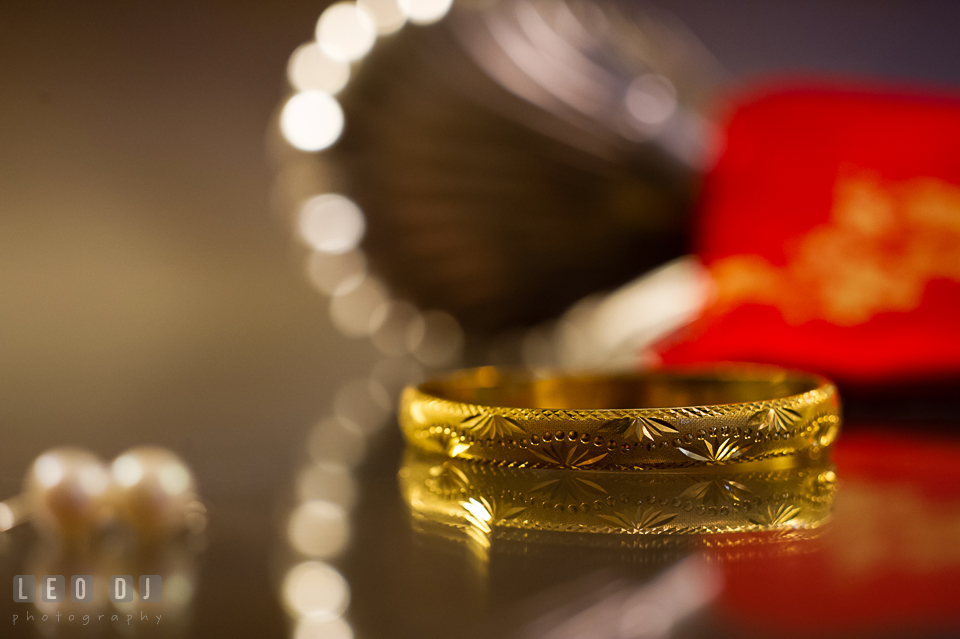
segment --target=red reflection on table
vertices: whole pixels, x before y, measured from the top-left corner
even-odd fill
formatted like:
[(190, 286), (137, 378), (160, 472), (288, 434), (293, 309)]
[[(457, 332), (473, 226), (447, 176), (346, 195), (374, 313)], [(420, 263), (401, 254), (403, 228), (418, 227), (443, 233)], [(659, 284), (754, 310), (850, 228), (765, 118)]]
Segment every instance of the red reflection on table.
[(834, 456), (841, 485), (836, 498), (834, 520), (825, 528), (822, 542), (813, 553), (787, 558), (759, 558), (724, 565), (726, 584), (717, 608), (731, 625), (764, 634), (776, 632), (778, 636), (822, 636), (824, 632), (836, 636), (929, 632), (960, 628), (960, 441), (914, 440), (922, 435), (922, 425), (903, 426), (894, 434), (846, 433)]

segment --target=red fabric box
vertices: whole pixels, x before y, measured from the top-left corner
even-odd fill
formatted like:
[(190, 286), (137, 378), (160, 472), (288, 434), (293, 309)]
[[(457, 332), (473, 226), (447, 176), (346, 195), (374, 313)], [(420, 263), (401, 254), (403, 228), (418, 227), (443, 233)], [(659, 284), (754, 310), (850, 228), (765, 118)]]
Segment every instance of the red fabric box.
[(773, 91), (741, 102), (727, 123), (724, 149), (704, 185), (696, 234), (697, 250), (716, 284), (716, 295), (704, 316), (660, 348), (665, 364), (723, 360), (767, 362), (823, 372), (845, 382), (870, 383), (960, 376), (960, 101), (957, 97), (817, 87)]

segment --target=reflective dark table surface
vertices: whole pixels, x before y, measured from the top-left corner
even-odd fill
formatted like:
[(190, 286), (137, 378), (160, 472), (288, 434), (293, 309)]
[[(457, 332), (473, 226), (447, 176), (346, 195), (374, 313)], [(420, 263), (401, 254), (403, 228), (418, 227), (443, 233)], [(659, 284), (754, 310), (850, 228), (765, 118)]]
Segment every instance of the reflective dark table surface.
[[(414, 519), (401, 491), (402, 442), (389, 418), (345, 459), (325, 459), (310, 438), (319, 420), (329, 415), (341, 382), (366, 378), (379, 356), (369, 343), (341, 338), (329, 320), (327, 304), (303, 278), (288, 224), (269, 213), (274, 170), (265, 151), (265, 132), (283, 95), (283, 75), (290, 51), (309, 38), (325, 2), (291, 2), (57, 3), (38, 0), (0, 5), (0, 432), (0, 500), (17, 494), (31, 461), (50, 446), (86, 446), (106, 460), (137, 444), (157, 444), (176, 450), (195, 472), (210, 518), (204, 535), (146, 553), (111, 545), (81, 556), (67, 556), (23, 526), (0, 535), (0, 576), (8, 588), (16, 574), (166, 574), (167, 602), (156, 627), (104, 603), (95, 608), (108, 618), (83, 627), (82, 614), (64, 608), (58, 621), (0, 595), (0, 637), (98, 636), (281, 637), (297, 633), (297, 610), (343, 610), (342, 622), (307, 624), (299, 636), (349, 637), (607, 636), (776, 637), (836, 636), (951, 637), (960, 635), (960, 447), (956, 415), (933, 423), (923, 402), (897, 412), (895, 425), (851, 418), (837, 446), (835, 516), (815, 537), (753, 545), (636, 547), (630, 542), (597, 547), (562, 533), (547, 540), (440, 534)], [(874, 12), (818, 3), (713, 4), (660, 2), (687, 22), (736, 77), (792, 67), (956, 83), (954, 8), (935, 2), (891, 3)], [(291, 601), (290, 570), (312, 560), (304, 574), (327, 599)], [(290, 519), (306, 498), (340, 506), (308, 512), (328, 527), (310, 525), (291, 536)], [(323, 555), (317, 559), (296, 551), (290, 539)], [(869, 412), (890, 421), (883, 405)]]
[[(837, 488), (832, 520), (811, 532), (791, 531), (765, 536), (708, 535), (693, 539), (688, 537), (524, 532), (493, 526), (493, 534), (479, 541), (473, 536), (442, 531), (411, 515), (401, 502), (393, 472), (397, 462), (397, 441), (382, 444), (376, 469), (363, 474), (363, 497), (355, 514), (356, 530), (352, 549), (342, 565), (354, 593), (350, 613), (359, 636), (463, 637), (486, 636), (550, 637), (745, 636), (953, 636), (960, 631), (960, 619), (955, 604), (960, 591), (960, 567), (956, 551), (960, 530), (960, 444), (955, 437), (924, 437), (916, 424), (882, 428), (854, 423), (838, 444), (835, 453)], [(721, 508), (735, 502), (721, 495), (700, 494), (693, 502)], [(576, 505), (582, 498), (553, 494), (554, 500)]]
[[(227, 491), (205, 490), (212, 523), (202, 539), (187, 538), (143, 555), (112, 547), (70, 558), (23, 526), (0, 537), (0, 562), (7, 577), (17, 574), (126, 574), (149, 569), (165, 576), (165, 602), (128, 608), (103, 601), (91, 611), (79, 604), (23, 606), (4, 597), (5, 636), (195, 636), (404, 637), (947, 637), (960, 633), (960, 554), (960, 440), (947, 429), (921, 424), (878, 425), (853, 422), (839, 440), (831, 456), (801, 470), (767, 473), (716, 472), (715, 479), (694, 476), (676, 501), (656, 482), (637, 481), (637, 491), (600, 471), (533, 478), (524, 495), (508, 488), (525, 478), (460, 464), (454, 472), (445, 459), (406, 452), (392, 424), (369, 437), (365, 456), (350, 470), (331, 461), (334, 454), (357, 460), (355, 452), (329, 445), (290, 468), (288, 487), (252, 509)], [(576, 532), (590, 512), (631, 512), (635, 498), (665, 513), (682, 511), (768, 524), (781, 517), (779, 533), (680, 535)], [(425, 515), (424, 500), (410, 496), (423, 487), (455, 504), (479, 498), (493, 518), (455, 522)], [(830, 520), (811, 528), (783, 504), (816, 502), (833, 506)], [(571, 522), (570, 530), (526, 530), (516, 523), (534, 519), (541, 508), (554, 522)], [(304, 504), (328, 504), (298, 527), (296, 514)], [(136, 618), (144, 612), (164, 617), (153, 628)], [(82, 626), (82, 614), (107, 613), (107, 618)], [(771, 484), (776, 473), (800, 473)]]

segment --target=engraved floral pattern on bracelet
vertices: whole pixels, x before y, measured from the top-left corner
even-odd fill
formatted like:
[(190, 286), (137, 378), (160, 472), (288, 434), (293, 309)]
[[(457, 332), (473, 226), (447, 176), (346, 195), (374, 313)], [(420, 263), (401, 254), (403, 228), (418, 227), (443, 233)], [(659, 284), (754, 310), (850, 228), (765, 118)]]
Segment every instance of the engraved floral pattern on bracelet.
[(761, 513), (754, 517), (749, 517), (748, 521), (759, 526), (770, 527), (782, 526), (794, 519), (800, 514), (801, 510), (799, 507), (789, 504), (784, 503), (775, 509), (771, 506), (768, 506), (766, 511)]
[[(490, 467), (459, 459), (438, 464), (432, 455), (411, 451), (400, 477), (405, 499), (415, 513), (429, 517), (434, 513), (442, 520), (453, 514), (466, 526), (467, 535), (480, 535), (473, 540), (488, 543), (490, 534), (513, 528), (562, 531), (691, 534), (818, 528), (829, 516), (836, 485), (836, 476), (828, 461), (782, 469), (778, 467), (732, 474), (717, 474), (713, 471), (655, 474), (642, 474)], [(463, 474), (450, 472), (452, 467), (458, 468)]]
[(535, 495), (543, 496), (555, 502), (565, 503), (569, 500), (574, 502), (593, 499), (601, 495), (606, 495), (607, 491), (597, 483), (580, 477), (564, 477), (546, 481), (531, 488), (530, 492)]
[(728, 438), (719, 443), (717, 439), (712, 442), (705, 440), (702, 441), (702, 447), (696, 452), (686, 448), (679, 448), (680, 452), (690, 458), (700, 462), (717, 463), (733, 460), (741, 456), (751, 446), (744, 446), (732, 439)]
[(511, 502), (501, 501), (494, 498), (479, 497), (460, 502), (460, 506), (466, 511), (465, 519), (485, 533), (490, 533), (494, 525), (504, 521), (510, 520), (526, 510), (526, 506), (518, 505)]
[(537, 448), (527, 448), (528, 451), (538, 458), (548, 463), (562, 468), (575, 469), (588, 467), (598, 462), (607, 456), (607, 452), (595, 456), (595, 451), (588, 447), (566, 442), (545, 444)]
[(739, 502), (747, 495), (743, 494), (752, 492), (748, 487), (741, 483), (729, 479), (717, 478), (695, 484), (687, 488), (679, 495), (679, 499), (692, 499), (700, 502), (715, 505), (724, 501)]
[[(575, 410), (571, 409), (495, 408), (433, 397), (417, 389), (408, 389), (401, 410), (400, 423), (410, 442), (419, 447), (503, 467), (520, 466), (587, 467), (591, 469), (686, 468), (702, 464), (766, 459), (829, 446), (835, 440), (842, 424), (836, 390), (828, 385), (791, 397), (745, 403), (653, 409)], [(592, 450), (580, 459), (563, 459), (570, 448), (542, 450), (544, 446), (561, 441)]]
[(485, 438), (508, 437), (515, 435), (522, 435), (526, 433), (513, 419), (500, 415), (489, 413), (482, 413), (469, 416), (462, 420), (461, 425), (474, 435)]
[(787, 431), (801, 419), (801, 415), (798, 410), (784, 406), (774, 406), (755, 413), (748, 419), (747, 424), (755, 427), (759, 430), (769, 429), (774, 432)]
[(640, 442), (644, 438), (654, 441), (658, 438), (663, 438), (669, 435), (674, 435), (680, 432), (668, 422), (657, 418), (641, 416), (630, 418), (623, 418), (610, 421), (600, 427), (600, 431), (611, 431), (624, 438), (633, 438)]
[(425, 485), (431, 490), (440, 494), (460, 494), (465, 492), (470, 483), (469, 479), (463, 471), (451, 462), (445, 462), (441, 464), (433, 467), (429, 471), (429, 478), (425, 481)]
[(677, 517), (679, 513), (666, 513), (651, 506), (647, 508), (639, 507), (632, 514), (628, 511), (620, 511), (610, 515), (597, 515), (602, 519), (611, 523), (624, 530), (631, 531), (639, 531), (650, 530), (663, 527)]
[(446, 433), (441, 432), (439, 433), (431, 433), (429, 437), (424, 438), (424, 448), (433, 452), (441, 453), (447, 456), (457, 458), (471, 447), (469, 443), (462, 441), (460, 437)]

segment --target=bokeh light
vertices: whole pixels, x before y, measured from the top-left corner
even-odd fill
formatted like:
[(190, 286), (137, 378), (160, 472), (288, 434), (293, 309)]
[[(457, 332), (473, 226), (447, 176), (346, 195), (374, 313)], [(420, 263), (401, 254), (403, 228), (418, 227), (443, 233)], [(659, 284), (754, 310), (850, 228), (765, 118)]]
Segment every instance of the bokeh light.
[(4, 502), (0, 502), (0, 532), (3, 532), (12, 528), (16, 521), (16, 514), (11, 506)]
[(345, 508), (335, 503), (324, 500), (312, 500), (300, 504), (290, 515), (287, 529), (288, 539), (292, 547), (302, 554), (310, 557), (324, 559), (335, 557), (343, 551), (349, 539), (349, 525)]
[(444, 17), (449, 11), (454, 0), (398, 0), (401, 8), (412, 23), (423, 25), (430, 24), (438, 21)]
[(311, 197), (301, 208), (299, 218), (299, 230), (304, 240), (317, 251), (336, 254), (345, 253), (356, 248), (364, 234), (366, 226), (363, 213), (353, 201), (342, 195), (330, 193)]
[(138, 483), (143, 477), (143, 468), (141, 462), (133, 455), (125, 454), (116, 458), (112, 465), (113, 476), (116, 482), (120, 485), (126, 487), (131, 487)]
[(345, 61), (332, 58), (315, 42), (310, 42), (302, 45), (295, 50), (290, 58), (287, 69), (288, 79), (292, 87), (299, 91), (308, 91), (312, 90), (335, 94), (345, 86), (350, 76), (350, 65)]
[(321, 16), (316, 27), (316, 39), (323, 51), (332, 58), (344, 61), (353, 61), (362, 57), (372, 48), (377, 36), (376, 24), (370, 14), (364, 9), (351, 2), (342, 2), (329, 6)]
[(299, 471), (296, 481), (297, 496), (302, 501), (322, 500), (336, 504), (345, 509), (351, 509), (356, 499), (356, 485), (348, 467), (342, 464), (330, 462), (321, 462), (306, 466)]
[(339, 137), (344, 127), (344, 115), (339, 103), (329, 94), (319, 91), (305, 91), (296, 94), (288, 100), (281, 111), (280, 126), (283, 136), (293, 147), (305, 151), (318, 151), (331, 146)]
[(407, 17), (399, 4), (398, 0), (358, 0), (358, 5), (370, 15), (376, 26), (377, 32), (381, 35), (385, 35), (397, 31), (405, 24)]
[(422, 316), (416, 306), (408, 302), (400, 300), (394, 300), (382, 307), (383, 318), (378, 329), (371, 335), (371, 340), (375, 348), (385, 355), (397, 357), (409, 353), (411, 349), (417, 347), (419, 343), (410, 346), (411, 341), (408, 337), (411, 332), (422, 333), (424, 329), (422, 325), (424, 321)]
[(379, 328), (378, 322), (383, 320), (382, 306), (387, 303), (386, 291), (380, 281), (367, 276), (357, 287), (345, 293), (335, 295), (331, 300), (329, 312), (334, 326), (343, 334), (349, 337), (366, 337)]
[(353, 639), (354, 634), (350, 625), (343, 619), (339, 617), (335, 617), (327, 619), (321, 619), (307, 618), (300, 620), (297, 624), (293, 634), (293, 639)]
[(58, 484), (64, 478), (64, 470), (63, 465), (56, 455), (48, 453), (39, 457), (35, 462), (33, 472), (39, 484), (45, 487), (52, 487)]
[(288, 609), (297, 616), (324, 619), (334, 618), (342, 614), (349, 601), (349, 590), (347, 582), (339, 572), (327, 564), (317, 561), (308, 561), (296, 565), (288, 571), (283, 581), (283, 600)]
[(163, 491), (172, 496), (178, 495), (189, 488), (191, 483), (191, 478), (189, 470), (185, 466), (178, 464), (169, 464), (160, 468), (157, 472), (157, 479), (159, 484)]

